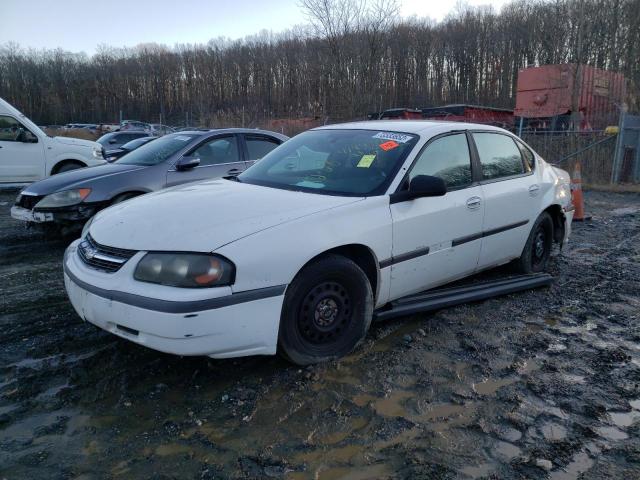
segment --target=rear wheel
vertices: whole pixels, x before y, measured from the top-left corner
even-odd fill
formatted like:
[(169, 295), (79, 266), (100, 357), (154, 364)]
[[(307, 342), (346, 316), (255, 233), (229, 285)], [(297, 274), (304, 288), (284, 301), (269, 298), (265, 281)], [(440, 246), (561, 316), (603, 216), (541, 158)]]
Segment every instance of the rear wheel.
[(295, 364), (304, 365), (325, 361), (347, 355), (363, 339), (371, 323), (373, 307), (373, 295), (368, 278), (359, 266), (348, 258), (337, 255), (330, 255), (319, 260), (304, 268), (295, 278), (287, 290), (280, 325), (278, 345), (280, 354)]
[(553, 243), (553, 222), (551, 217), (547, 212), (543, 212), (536, 220), (531, 231), (524, 248), (521, 256), (517, 262), (517, 269), (523, 273), (537, 273), (546, 270), (549, 260)]

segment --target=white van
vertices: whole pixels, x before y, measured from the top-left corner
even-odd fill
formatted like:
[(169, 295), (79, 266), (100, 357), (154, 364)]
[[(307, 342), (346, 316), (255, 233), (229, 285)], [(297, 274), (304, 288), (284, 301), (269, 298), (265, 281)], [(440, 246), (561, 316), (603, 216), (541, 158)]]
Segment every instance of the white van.
[(30, 183), (58, 173), (82, 167), (100, 165), (106, 163), (102, 156), (102, 149), (97, 142), (65, 137), (51, 137), (46, 134), (27, 117), (0, 97), (0, 185)]

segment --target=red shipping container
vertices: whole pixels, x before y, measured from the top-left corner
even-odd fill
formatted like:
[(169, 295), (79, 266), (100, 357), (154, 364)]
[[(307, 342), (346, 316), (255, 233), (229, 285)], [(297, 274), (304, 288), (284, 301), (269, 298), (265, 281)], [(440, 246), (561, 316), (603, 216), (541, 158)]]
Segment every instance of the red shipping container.
[(586, 65), (562, 64), (528, 68), (520, 70), (518, 74), (515, 116), (530, 119), (548, 119), (552, 117), (571, 115), (573, 111), (574, 99), (580, 114), (580, 130), (603, 129), (610, 125), (617, 124), (620, 109), (626, 97), (626, 80), (622, 74), (600, 69)]

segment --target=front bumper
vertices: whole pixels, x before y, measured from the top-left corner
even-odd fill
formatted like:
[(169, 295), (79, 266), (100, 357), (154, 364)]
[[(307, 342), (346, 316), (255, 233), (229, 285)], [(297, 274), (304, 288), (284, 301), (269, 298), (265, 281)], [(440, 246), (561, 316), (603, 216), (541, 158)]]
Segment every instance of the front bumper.
[[(247, 292), (231, 293), (229, 288), (225, 290), (226, 295), (215, 296), (217, 292), (189, 291), (193, 290), (145, 284), (139, 286), (162, 298), (139, 295), (126, 287), (132, 283), (142, 284), (133, 280), (132, 272), (137, 261), (144, 252), (140, 252), (116, 273), (98, 272), (83, 264), (76, 253), (77, 241), (68, 246), (64, 261), (64, 281), (69, 298), (78, 315), (85, 320), (120, 337), (159, 351), (184, 356), (209, 356), (215, 358), (226, 358), (260, 354), (271, 355), (276, 353), (279, 322), (284, 296), (284, 286), (261, 290), (259, 294), (252, 294)], [(185, 296), (206, 295), (214, 297), (179, 301), (181, 290)], [(172, 292), (174, 298), (168, 299), (164, 292)], [(118, 291), (108, 289), (108, 285), (118, 287)]]
[(17, 205), (12, 206), (11, 211), (11, 215), (13, 219), (34, 223), (58, 222), (65, 223), (85, 221), (91, 217), (104, 206), (98, 203), (87, 204), (82, 203), (77, 205), (49, 210), (45, 210), (35, 209), (31, 210)]
[(44, 223), (53, 221), (53, 214), (45, 212), (35, 212), (31, 210), (18, 206), (12, 206), (10, 211), (11, 217), (17, 220), (35, 223)]
[(564, 236), (562, 244), (564, 244), (568, 242), (571, 232), (572, 222), (574, 214), (574, 210), (575, 210), (573, 206), (563, 208), (563, 211), (565, 219), (565, 223)]

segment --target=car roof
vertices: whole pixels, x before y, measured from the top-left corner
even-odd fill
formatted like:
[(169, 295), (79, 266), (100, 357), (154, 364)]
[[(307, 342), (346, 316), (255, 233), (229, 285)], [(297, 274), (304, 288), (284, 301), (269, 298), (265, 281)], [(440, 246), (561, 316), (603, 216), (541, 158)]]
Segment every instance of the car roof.
[(506, 132), (506, 130), (490, 125), (461, 122), (430, 120), (369, 120), (364, 121), (327, 125), (315, 128), (314, 130), (331, 129), (349, 129), (372, 130), (398, 132), (414, 134), (427, 134), (434, 135), (443, 132), (457, 130), (475, 129), (480, 130), (490, 130)]
[(186, 130), (172, 133), (168, 135), (193, 134), (202, 136), (224, 134), (236, 134), (240, 133), (245, 134), (264, 134), (284, 140), (288, 139), (287, 136), (277, 132), (259, 129), (239, 128), (221, 128), (217, 129), (211, 129), (203, 131), (201, 130)]
[(130, 143), (137, 142), (147, 142), (161, 137), (155, 136), (144, 136), (128, 141), (125, 145)]

